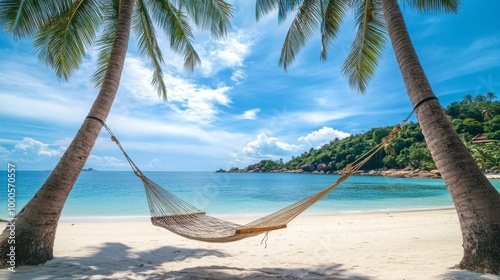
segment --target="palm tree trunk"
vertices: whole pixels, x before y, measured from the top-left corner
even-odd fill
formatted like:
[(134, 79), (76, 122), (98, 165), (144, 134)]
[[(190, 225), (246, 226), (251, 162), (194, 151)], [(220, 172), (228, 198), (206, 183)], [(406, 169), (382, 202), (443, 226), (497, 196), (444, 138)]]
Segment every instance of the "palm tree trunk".
[[(101, 129), (102, 125), (97, 121), (90, 119), (85, 119), (76, 136), (46, 181), (35, 195), (28, 203), (15, 217), (9, 226), (5, 229), (0, 237), (0, 266), (12, 266), (5, 262), (13, 259), (7, 256), (14, 251), (15, 255), (15, 266), (22, 265), (35, 265), (44, 263), (53, 258), (53, 248), (58, 221), (65, 202), (88, 158)], [(131, 23), (135, 0), (122, 0), (120, 8), (115, 37), (109, 63), (101, 89), (89, 113), (90, 116), (105, 120), (109, 113), (118, 88), (128, 46), (131, 27)], [(15, 235), (15, 243), (8, 242), (13, 228)]]
[(408, 93), (414, 107), (423, 100), (427, 100), (417, 108), (416, 113), (426, 141), (432, 156), (445, 182), (453, 200), (459, 219), (463, 240), (464, 256), (457, 268), (465, 269), (485, 273), (500, 274), (500, 195), (477, 166), (470, 153), (462, 142), (453, 128), (448, 118), (432, 90), (414, 49), (406, 28), (397, 0), (382, 0), (382, 6), (387, 28)]

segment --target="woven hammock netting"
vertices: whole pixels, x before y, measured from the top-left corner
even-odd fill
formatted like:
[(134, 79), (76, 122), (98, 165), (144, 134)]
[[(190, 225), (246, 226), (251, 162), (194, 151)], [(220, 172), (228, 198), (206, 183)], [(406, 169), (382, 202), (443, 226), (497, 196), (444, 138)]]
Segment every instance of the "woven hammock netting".
[(232, 222), (223, 220), (210, 216), (181, 199), (151, 180), (137, 167), (124, 150), (119, 142), (108, 127), (104, 123), (104, 126), (108, 131), (129, 162), (134, 172), (142, 181), (144, 185), (151, 214), (151, 220), (154, 225), (161, 227), (181, 236), (191, 239), (208, 242), (218, 242), (222, 243), (235, 241), (254, 236), (271, 231), (279, 229), (286, 228), (289, 222), (316, 202), (325, 196), (340, 184), (357, 171), (374, 155), (386, 146), (387, 143), (401, 130), (401, 126), (396, 126), (390, 135), (383, 139), (381, 143), (360, 157), (354, 162), (346, 167), (343, 171), (343, 175), (332, 185), (316, 193), (289, 206), (263, 217), (244, 225), (237, 224)]
[[(187, 238), (209, 242), (228, 242), (235, 241), (250, 237), (274, 230), (285, 228), (289, 222), (335, 188), (339, 184), (335, 184), (323, 190), (289, 206), (252, 222), (242, 225), (223, 220), (210, 216), (177, 197), (151, 180), (144, 176), (139, 176), (143, 181), (151, 214), (151, 220), (154, 225), (166, 228), (172, 232)], [(340, 177), (347, 179), (347, 174)]]

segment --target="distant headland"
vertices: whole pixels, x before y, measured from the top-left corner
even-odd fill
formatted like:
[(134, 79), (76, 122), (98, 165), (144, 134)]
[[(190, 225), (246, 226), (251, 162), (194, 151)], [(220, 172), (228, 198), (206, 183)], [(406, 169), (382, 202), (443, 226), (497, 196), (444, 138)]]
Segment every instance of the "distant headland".
[(82, 171), (89, 171), (93, 172), (98, 171), (98, 170), (91, 168), (85, 168), (87, 169), (82, 169)]

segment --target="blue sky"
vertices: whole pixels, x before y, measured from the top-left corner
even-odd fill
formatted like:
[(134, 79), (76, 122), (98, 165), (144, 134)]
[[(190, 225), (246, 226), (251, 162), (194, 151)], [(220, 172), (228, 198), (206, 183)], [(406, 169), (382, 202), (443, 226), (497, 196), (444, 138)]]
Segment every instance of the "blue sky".
[[(138, 166), (144, 170), (173, 171), (213, 171), (219, 168), (241, 167), (269, 158), (287, 160), (313, 147), (376, 127), (397, 124), (411, 112), (411, 106), (392, 50), (389, 43), (375, 75), (364, 95), (352, 91), (341, 73), (342, 63), (350, 48), (354, 35), (353, 14), (348, 15), (327, 62), (319, 62), (319, 36), (312, 38), (286, 74), (278, 65), (280, 51), (289, 23), (278, 25), (277, 15), (273, 14), (256, 23), (254, 16), (254, 1), (236, 1), (232, 30), (225, 39), (213, 40), (206, 33), (196, 32), (196, 47), (203, 64), (191, 74), (184, 71), (182, 58), (170, 52), (164, 39), (162, 44), (166, 62), (164, 69), (168, 88), (168, 102), (162, 101), (150, 85), (151, 71), (135, 50), (135, 40), (131, 41), (121, 85), (107, 123)], [(30, 40), (15, 41), (9, 34), (0, 33), (0, 164), (6, 167), (8, 161), (16, 162), (19, 170), (49, 170), (53, 168), (81, 125), (97, 93), (96, 89), (90, 86), (90, 76), (95, 68), (96, 53), (91, 50), (80, 68), (67, 82), (59, 80), (51, 70), (38, 61)], [(416, 50), (436, 94), (444, 106), (468, 94), (475, 95), (491, 91), (500, 95), (500, 25), (497, 19), (500, 1), (492, 0), (464, 1), (459, 14), (420, 14), (402, 6), (403, 13)], [(128, 165), (118, 149), (103, 130), (86, 165), (99, 170), (129, 170)]]

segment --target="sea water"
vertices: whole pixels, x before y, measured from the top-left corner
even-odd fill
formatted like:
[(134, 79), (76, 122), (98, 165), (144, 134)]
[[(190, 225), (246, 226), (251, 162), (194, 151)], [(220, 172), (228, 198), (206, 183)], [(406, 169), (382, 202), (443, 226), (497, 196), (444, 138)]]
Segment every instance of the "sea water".
[[(148, 177), (177, 196), (199, 209), (215, 216), (257, 216), (272, 212), (298, 201), (334, 183), (339, 175), (292, 174), (288, 173), (225, 173), (203, 172), (145, 172)], [(305, 212), (307, 213), (344, 213), (433, 209), (453, 207), (452, 201), (443, 181), (439, 179), (426, 179), (396, 178), (369, 176), (352, 176)], [(150, 214), (142, 182), (131, 172), (97, 172), (82, 172), (72, 190), (65, 204), (61, 219), (88, 218), (96, 219), (109, 218), (146, 217)], [(51, 172), (25, 171), (17, 171), (16, 176), (16, 211), (20, 211), (25, 204), (32, 198)], [(7, 188), (0, 192), (0, 218), (5, 219), (11, 218), (7, 210)], [(500, 190), (500, 180), (492, 180), (493, 185)], [(7, 181), (7, 172), (0, 172), (0, 177)]]

